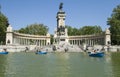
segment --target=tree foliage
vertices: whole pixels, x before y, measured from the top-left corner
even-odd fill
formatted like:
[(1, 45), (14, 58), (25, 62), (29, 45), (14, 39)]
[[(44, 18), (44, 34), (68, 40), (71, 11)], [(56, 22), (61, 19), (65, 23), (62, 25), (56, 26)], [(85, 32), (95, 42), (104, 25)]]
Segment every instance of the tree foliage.
[(48, 27), (42, 24), (33, 24), (29, 25), (27, 27), (23, 28), (22, 28), (19, 30), (17, 31), (20, 33), (30, 34), (37, 35), (46, 35), (48, 31)]
[(85, 26), (81, 28), (77, 29), (78, 28), (72, 28), (71, 26), (67, 26), (68, 31), (68, 35), (72, 36), (73, 35), (85, 35), (98, 34), (102, 33), (102, 30), (100, 26)]
[(80, 29), (81, 35), (85, 35), (98, 34), (102, 33), (102, 30), (100, 26), (85, 26), (81, 28)]
[(110, 25), (111, 36), (111, 40), (112, 42), (111, 43), (115, 45), (120, 45), (120, 5), (117, 6), (117, 7), (113, 9), (113, 12), (110, 18), (108, 18), (107, 24)]
[(6, 33), (6, 29), (9, 24), (8, 25), (8, 20), (6, 16), (4, 14), (0, 13), (0, 43), (5, 44)]
[(70, 26), (66, 26), (68, 30), (68, 35), (70, 36), (75, 35), (79, 35), (79, 30), (76, 28), (74, 28)]

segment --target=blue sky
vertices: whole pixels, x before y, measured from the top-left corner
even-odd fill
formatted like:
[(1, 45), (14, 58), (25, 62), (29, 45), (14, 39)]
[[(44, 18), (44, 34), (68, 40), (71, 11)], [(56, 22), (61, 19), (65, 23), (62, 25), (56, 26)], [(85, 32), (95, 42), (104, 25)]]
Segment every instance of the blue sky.
[(49, 27), (49, 31), (52, 35), (53, 34), (55, 29), (57, 25), (56, 19), (56, 15), (59, 9), (59, 6), (60, 2), (63, 2), (63, 9), (66, 13), (66, 19), (65, 21), (66, 25), (67, 25), (78, 28), (88, 25), (97, 25), (101, 26), (103, 30), (104, 30), (109, 27), (107, 24), (107, 18), (111, 16), (113, 8), (120, 4), (120, 0), (0, 0), (1, 10), (3, 14), (8, 17), (9, 22), (12, 26), (14, 30), (18, 30), (18, 29), (26, 27), (28, 25), (36, 23), (41, 23)]

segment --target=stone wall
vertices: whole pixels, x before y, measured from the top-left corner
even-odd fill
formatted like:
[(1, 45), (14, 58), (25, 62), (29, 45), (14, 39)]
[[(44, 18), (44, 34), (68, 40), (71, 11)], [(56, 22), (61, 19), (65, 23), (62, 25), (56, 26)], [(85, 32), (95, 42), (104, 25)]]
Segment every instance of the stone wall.
[(31, 51), (35, 49), (35, 46), (33, 46), (27, 45), (29, 46), (25, 45), (0, 45), (0, 52), (4, 51), (2, 50), (5, 49), (9, 52), (20, 52)]

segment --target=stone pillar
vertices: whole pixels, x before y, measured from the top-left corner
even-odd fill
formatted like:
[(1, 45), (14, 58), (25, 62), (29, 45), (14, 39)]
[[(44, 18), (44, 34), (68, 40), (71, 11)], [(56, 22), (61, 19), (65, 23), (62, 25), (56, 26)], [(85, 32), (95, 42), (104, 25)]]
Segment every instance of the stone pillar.
[(6, 35), (6, 45), (9, 44), (13, 44), (13, 31), (11, 26), (10, 24), (7, 28)]
[(39, 47), (40, 45), (40, 38), (39, 40)]
[(90, 40), (90, 47), (91, 45), (91, 38)]
[(18, 37), (17, 41), (18, 43), (16, 44), (20, 44), (20, 38)]
[(45, 44), (45, 40), (43, 40), (43, 47)]
[(75, 44), (75, 40), (73, 40), (73, 46)]
[(105, 34), (105, 45), (111, 45), (111, 34), (109, 29), (106, 29)]

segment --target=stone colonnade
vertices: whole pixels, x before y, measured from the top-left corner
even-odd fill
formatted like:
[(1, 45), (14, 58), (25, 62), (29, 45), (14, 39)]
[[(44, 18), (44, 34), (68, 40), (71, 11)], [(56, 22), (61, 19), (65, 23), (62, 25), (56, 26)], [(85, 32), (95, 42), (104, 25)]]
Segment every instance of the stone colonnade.
[(10, 25), (7, 27), (6, 40), (6, 46), (7, 44), (16, 45), (34, 45), (41, 46), (45, 46), (50, 44), (50, 34), (49, 33), (45, 35), (39, 36), (41, 35), (35, 35), (25, 34), (14, 32), (13, 31), (11, 26)]
[(72, 45), (81, 45), (85, 44), (90, 46), (97, 45), (105, 45), (105, 35), (83, 35), (79, 36), (71, 36), (67, 37), (69, 38), (69, 43)]
[(13, 35), (14, 36), (13, 40), (13, 44), (26, 45), (34, 45), (41, 46), (45, 46), (50, 44), (50, 35), (46, 36), (45, 36), (31, 35), (18, 33), (14, 32)]

